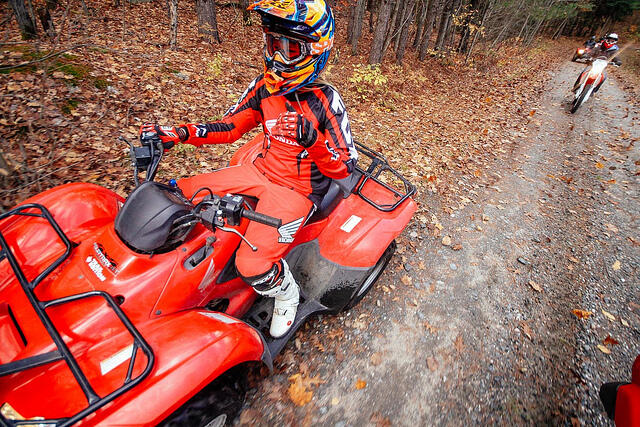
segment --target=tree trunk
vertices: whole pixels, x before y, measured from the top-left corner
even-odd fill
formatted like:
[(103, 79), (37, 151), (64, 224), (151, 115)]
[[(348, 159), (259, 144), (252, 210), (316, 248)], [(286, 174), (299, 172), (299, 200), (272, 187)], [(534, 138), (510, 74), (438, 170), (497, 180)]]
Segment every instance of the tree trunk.
[(409, 3), (406, 7), (402, 27), (398, 36), (398, 41), (396, 51), (396, 63), (401, 66), (405, 52), (408, 41), (408, 37), (410, 24), (411, 20), (410, 18), (413, 11), (416, 6), (415, 0), (409, 0)]
[(217, 22), (215, 0), (196, 0), (196, 7), (198, 22), (198, 29), (200, 34), (205, 34), (211, 36), (217, 43), (221, 43)]
[(455, 0), (452, 10), (445, 46), (449, 48), (453, 46), (454, 41), (457, 30), (457, 26), (455, 24), (454, 19), (454, 15), (459, 15), (462, 7), (462, 0)]
[(368, 0), (367, 3), (367, 9), (369, 12), (369, 33), (373, 33), (374, 31), (374, 23), (375, 25), (374, 17), (379, 8), (379, 6), (380, 0)]
[(367, 2), (366, 0), (357, 0), (357, 1), (352, 10), (353, 14), (352, 15), (351, 23), (349, 26), (351, 36), (348, 40), (348, 42), (351, 46), (351, 54), (356, 56), (358, 43), (361, 36), (364, 16), (364, 14)]
[(440, 12), (440, 9), (442, 5), (442, 0), (429, 0), (427, 15), (424, 32), (423, 33), (422, 40), (419, 47), (419, 60), (425, 60), (426, 56), (430, 39), (435, 25), (436, 19)]
[(480, 22), (480, 29), (476, 30), (472, 41), (467, 52), (465, 59), (465, 63), (467, 62), (472, 52), (474, 46), (480, 33), (480, 30), (484, 25), (486, 21), (489, 17), (491, 13), (493, 2), (493, 0), (489, 0), (489, 1), (486, 5), (485, 9), (484, 9), (482, 18)]
[(416, 31), (415, 36), (412, 45), (414, 48), (418, 48), (421, 42), (425, 27), (425, 23), (427, 15), (428, 8), (428, 4), (436, 0), (425, 0), (423, 1), (419, 1), (420, 11), (419, 15), (417, 12)]
[(10, 3), (19, 26), (22, 37), (24, 40), (33, 39), (37, 37), (36, 27), (31, 15), (28, 12), (25, 4), (25, 0), (9, 0)]
[(169, 7), (170, 25), (170, 48), (175, 51), (177, 47), (177, 39), (178, 17), (178, 0), (168, 0)]
[(57, 0), (46, 0), (45, 4), (40, 4), (37, 6), (36, 13), (37, 13), (43, 28), (46, 34), (51, 38), (55, 37), (56, 33), (53, 21), (51, 17), (50, 11), (54, 10), (57, 6)]
[(436, 41), (435, 50), (441, 50), (444, 46), (451, 20), (451, 16), (453, 5), (453, 0), (445, 0), (445, 6), (442, 13), (441, 18), (440, 26), (437, 39)]
[(378, 17), (374, 32), (374, 36), (369, 57), (369, 64), (378, 64), (381, 62), (383, 55), (383, 49), (393, 5), (393, 0), (381, 0), (379, 10)]
[(397, 35), (399, 28), (402, 14), (402, 10), (405, 0), (396, 0), (393, 8), (393, 12), (389, 21), (386, 34), (385, 41), (383, 46), (382, 55), (386, 52), (391, 42)]
[(243, 12), (243, 24), (246, 26), (250, 26), (252, 23), (251, 14), (249, 10), (247, 10), (249, 6), (249, 0), (239, 0), (239, 4)]

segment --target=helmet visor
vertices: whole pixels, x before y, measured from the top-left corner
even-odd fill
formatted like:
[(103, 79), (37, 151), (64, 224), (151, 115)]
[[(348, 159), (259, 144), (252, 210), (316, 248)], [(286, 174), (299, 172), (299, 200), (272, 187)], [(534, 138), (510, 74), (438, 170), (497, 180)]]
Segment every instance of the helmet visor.
[(306, 43), (283, 36), (266, 32), (264, 33), (265, 43), (265, 54), (269, 59), (273, 59), (277, 53), (279, 53), (284, 63), (288, 65), (295, 64), (307, 56), (307, 51), (308, 51)]

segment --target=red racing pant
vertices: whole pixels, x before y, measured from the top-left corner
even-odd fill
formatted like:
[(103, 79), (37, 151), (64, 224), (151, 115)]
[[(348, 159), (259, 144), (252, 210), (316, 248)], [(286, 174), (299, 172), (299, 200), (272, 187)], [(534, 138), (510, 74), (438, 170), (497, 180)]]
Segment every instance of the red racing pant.
[(278, 229), (251, 221), (245, 233), (246, 239), (259, 249), (254, 253), (248, 245), (241, 243), (236, 254), (236, 267), (240, 275), (245, 278), (260, 276), (267, 272), (282, 258), (288, 247), (309, 216), (312, 212), (313, 204), (305, 195), (294, 190), (271, 182), (252, 164), (245, 164), (221, 169), (211, 173), (183, 179), (179, 181), (179, 186), (188, 198), (201, 187), (208, 187), (215, 193), (222, 196), (228, 193), (252, 196), (259, 199), (255, 211), (282, 219), (282, 226)]

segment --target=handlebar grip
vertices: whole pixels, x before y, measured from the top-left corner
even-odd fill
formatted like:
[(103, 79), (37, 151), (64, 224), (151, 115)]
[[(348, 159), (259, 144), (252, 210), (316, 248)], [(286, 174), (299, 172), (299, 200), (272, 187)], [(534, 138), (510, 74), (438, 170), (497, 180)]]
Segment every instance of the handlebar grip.
[(250, 220), (258, 222), (271, 227), (278, 228), (282, 225), (282, 220), (278, 218), (272, 217), (252, 210), (244, 209), (242, 213), (242, 216)]

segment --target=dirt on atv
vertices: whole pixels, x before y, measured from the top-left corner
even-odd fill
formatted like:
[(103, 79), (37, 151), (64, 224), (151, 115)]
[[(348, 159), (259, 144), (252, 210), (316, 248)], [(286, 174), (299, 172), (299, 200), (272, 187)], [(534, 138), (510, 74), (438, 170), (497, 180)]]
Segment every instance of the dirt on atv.
[(540, 105), (519, 142), (495, 158), (493, 167), (480, 183), (461, 176), (457, 184), (468, 191), (459, 208), (443, 218), (440, 197), (424, 193), (418, 196), (441, 221), (434, 231), (415, 221), (400, 240), (398, 251), (384, 275), (360, 305), (342, 315), (314, 320), (303, 329), (276, 362), (276, 374), (255, 382), (236, 425), (430, 425), (497, 424), (611, 425), (597, 396), (602, 382), (629, 379), (631, 363), (640, 351), (640, 179), (639, 114), (614, 78), (609, 78), (601, 90), (574, 115), (569, 114), (571, 85), (583, 66), (567, 62), (553, 72), (540, 99)]

